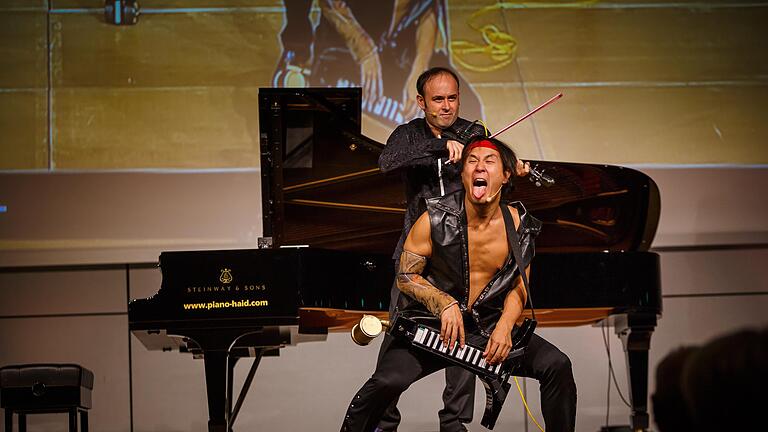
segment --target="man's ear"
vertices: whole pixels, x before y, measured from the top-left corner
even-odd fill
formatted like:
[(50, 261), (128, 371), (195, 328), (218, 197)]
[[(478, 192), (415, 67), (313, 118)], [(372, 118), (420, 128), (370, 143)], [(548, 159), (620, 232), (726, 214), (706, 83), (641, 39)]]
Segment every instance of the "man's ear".
[(421, 110), (426, 111), (425, 101), (422, 95), (417, 94), (416, 98), (418, 106), (419, 106)]

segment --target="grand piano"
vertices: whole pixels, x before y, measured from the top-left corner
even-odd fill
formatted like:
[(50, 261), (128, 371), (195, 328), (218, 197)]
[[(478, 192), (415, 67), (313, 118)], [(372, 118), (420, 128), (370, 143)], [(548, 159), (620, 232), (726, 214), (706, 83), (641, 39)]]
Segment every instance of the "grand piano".
[[(151, 298), (132, 300), (129, 305), (129, 329), (147, 349), (185, 352), (204, 360), (210, 432), (230, 431), (262, 357), (276, 355), (285, 346), (324, 339), (329, 331), (347, 331), (366, 313), (386, 318), (394, 271), (391, 256), (402, 228), (405, 209), (404, 188), (398, 175), (383, 175), (376, 166), (383, 145), (361, 134), (361, 94), (359, 89), (268, 89), (259, 90), (263, 236), (253, 250), (165, 251), (159, 257), (163, 285)], [(633, 431), (648, 430), (649, 420), (647, 407), (648, 353), (651, 336), (662, 310), (658, 255), (648, 251), (659, 219), (659, 191), (650, 177), (631, 169), (614, 166), (538, 161), (530, 163), (555, 181), (551, 184), (518, 179), (509, 198), (520, 200), (545, 225), (537, 241), (537, 255), (532, 265), (531, 296), (540, 326), (611, 325), (625, 347), (631, 406), (630, 426)], [(233, 397), (233, 372), (237, 360), (246, 357), (254, 359), (237, 399)]]

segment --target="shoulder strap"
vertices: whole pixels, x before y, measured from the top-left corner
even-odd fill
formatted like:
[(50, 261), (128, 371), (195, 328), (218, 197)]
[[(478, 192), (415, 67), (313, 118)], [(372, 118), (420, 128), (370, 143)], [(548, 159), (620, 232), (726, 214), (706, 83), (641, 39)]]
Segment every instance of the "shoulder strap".
[[(516, 262), (527, 293), (530, 300), (530, 291), (528, 279), (523, 267), (522, 253), (520, 245), (520, 237), (514, 224), (514, 220), (507, 204), (502, 204), (501, 207), (503, 216), (504, 216), (506, 226), (513, 228), (507, 231), (508, 232), (509, 244)], [(520, 226), (522, 226), (522, 218), (520, 218)]]
[[(532, 319), (525, 318), (520, 328), (513, 339), (513, 350), (519, 350), (524, 351), (537, 325), (535, 317), (535, 312), (533, 307), (532, 296), (524, 266), (522, 268), (522, 253), (520, 243), (520, 237), (515, 227), (513, 218), (507, 204), (502, 204), (502, 213), (505, 219), (505, 225), (513, 228), (507, 231), (510, 245), (521, 277), (527, 294), (528, 302), (531, 308)], [(522, 227), (522, 217), (520, 217), (520, 227)]]

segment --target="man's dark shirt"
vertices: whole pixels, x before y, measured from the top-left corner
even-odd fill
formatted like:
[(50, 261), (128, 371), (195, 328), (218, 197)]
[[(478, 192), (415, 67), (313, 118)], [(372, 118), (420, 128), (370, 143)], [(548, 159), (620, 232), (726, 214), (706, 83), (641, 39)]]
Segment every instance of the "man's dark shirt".
[[(393, 256), (394, 259), (399, 259), (404, 243), (413, 224), (426, 209), (425, 199), (440, 196), (462, 189), (460, 163), (445, 164), (448, 160), (447, 144), (448, 138), (444, 137), (438, 138), (434, 136), (427, 123), (423, 118), (418, 118), (396, 128), (387, 140), (387, 144), (379, 158), (379, 166), (382, 172), (400, 171), (404, 181), (407, 206), (402, 233)], [(458, 117), (449, 131), (456, 135), (472, 136), (485, 134), (484, 128), (477, 124)]]

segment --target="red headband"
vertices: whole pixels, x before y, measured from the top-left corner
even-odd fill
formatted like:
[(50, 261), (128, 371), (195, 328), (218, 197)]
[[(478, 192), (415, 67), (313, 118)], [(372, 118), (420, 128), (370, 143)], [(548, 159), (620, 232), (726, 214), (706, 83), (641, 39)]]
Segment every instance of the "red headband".
[(498, 148), (495, 144), (488, 140), (480, 140), (472, 143), (467, 150), (467, 152), (469, 152), (473, 149), (477, 147), (482, 147), (489, 148), (495, 150), (499, 152)]

